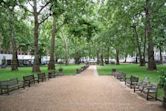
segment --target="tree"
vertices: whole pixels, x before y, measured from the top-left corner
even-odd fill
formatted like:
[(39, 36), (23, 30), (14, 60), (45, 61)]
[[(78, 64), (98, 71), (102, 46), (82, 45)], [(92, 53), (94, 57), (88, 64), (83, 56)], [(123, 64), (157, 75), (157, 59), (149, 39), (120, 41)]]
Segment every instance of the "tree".
[[(29, 9), (27, 9), (29, 12), (33, 14), (34, 22), (34, 60), (33, 67), (32, 71), (35, 72), (40, 72), (40, 65), (39, 61), (40, 63), (39, 58), (40, 58), (39, 51), (38, 40), (39, 42), (39, 27), (42, 23), (46, 21), (50, 15), (50, 13), (47, 9), (46, 11), (46, 7), (50, 4), (50, 1), (44, 0), (44, 4), (43, 1), (41, 1), (42, 5), (39, 9), (39, 5), (36, 4), (39, 4), (39, 1), (35, 0), (30, 1), (28, 0), (29, 5), (32, 7), (32, 11)], [(42, 14), (42, 12), (44, 9), (47, 13)], [(21, 6), (24, 8), (25, 8), (25, 6)], [(40, 16), (40, 20), (39, 18)]]

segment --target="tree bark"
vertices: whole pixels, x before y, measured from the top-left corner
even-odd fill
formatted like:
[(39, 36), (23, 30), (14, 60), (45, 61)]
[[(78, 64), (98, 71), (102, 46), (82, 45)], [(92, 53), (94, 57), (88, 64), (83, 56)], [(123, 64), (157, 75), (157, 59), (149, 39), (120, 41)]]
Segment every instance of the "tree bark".
[(75, 64), (80, 64), (80, 56), (79, 52), (76, 52), (75, 59), (74, 57), (75, 61)]
[(160, 47), (159, 45), (160, 55), (160, 64), (163, 64), (162, 51), (161, 45)]
[(104, 59), (103, 61), (104, 57), (103, 59), (103, 52), (101, 55), (101, 65), (104, 66)]
[(107, 51), (107, 56), (105, 60), (105, 63), (108, 64), (109, 64), (109, 59), (110, 53), (109, 55), (110, 49), (108, 46)]
[(55, 42), (56, 28), (56, 24), (55, 15), (53, 15), (53, 21), (52, 28), (52, 32), (51, 45), (50, 54), (50, 58), (48, 66), (48, 70), (55, 70), (55, 61), (54, 57), (55, 53), (54, 55), (55, 49)]
[(128, 62), (127, 61), (127, 56), (128, 54), (126, 52), (125, 57), (124, 63)]
[(139, 36), (138, 35), (136, 26), (134, 25), (133, 27), (136, 37), (137, 49), (138, 47), (139, 60), (140, 66), (145, 66), (145, 63), (142, 55), (140, 42), (139, 41)]
[(68, 50), (67, 41), (65, 39), (65, 65), (66, 65), (70, 64), (68, 62)]
[(12, 46), (12, 54), (11, 69), (13, 71), (18, 70), (18, 63), (17, 50), (15, 36), (15, 32), (14, 28), (15, 30), (14, 23), (14, 7), (16, 6), (13, 6), (11, 11), (9, 12), (11, 13), (10, 16), (10, 23), (9, 21), (10, 25), (9, 23), (10, 29), (11, 42)]
[(136, 59), (135, 63), (138, 64), (138, 55), (136, 53)]
[(154, 59), (154, 46), (152, 34), (151, 20), (150, 5), (150, 0), (146, 0), (145, 12), (146, 18), (145, 17), (146, 21), (145, 25), (146, 29), (145, 27), (146, 36), (148, 40), (148, 70), (156, 70), (157, 69), (155, 60)]
[(33, 6), (34, 14), (33, 12), (34, 16), (34, 59), (33, 68), (33, 72), (40, 72), (40, 68), (39, 57), (39, 49), (38, 44), (39, 30), (39, 23), (38, 18), (37, 5), (37, 1), (36, 0), (32, 1), (34, 2), (34, 8)]
[(119, 49), (116, 49), (116, 65), (119, 65), (120, 64), (119, 59)]
[(97, 48), (97, 65), (101, 64), (100, 63), (100, 59), (99, 50)]

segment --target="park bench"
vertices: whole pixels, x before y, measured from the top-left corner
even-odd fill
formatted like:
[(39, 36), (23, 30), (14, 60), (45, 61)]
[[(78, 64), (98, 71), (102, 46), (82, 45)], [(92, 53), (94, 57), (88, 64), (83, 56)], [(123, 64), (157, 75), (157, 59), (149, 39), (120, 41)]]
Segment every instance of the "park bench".
[(125, 81), (126, 77), (126, 74), (122, 72), (113, 72), (112, 75), (116, 78), (121, 81)]
[(139, 78), (131, 75), (130, 78), (125, 78), (125, 85), (129, 85), (130, 87), (131, 88), (136, 85), (139, 81)]
[(34, 83), (38, 80), (35, 80), (35, 76), (33, 75), (29, 75), (27, 76), (23, 76), (23, 86), (25, 89), (25, 86), (29, 86), (30, 88), (31, 84), (36, 84)]
[(146, 98), (147, 100), (155, 98), (153, 99), (157, 100), (157, 93), (158, 89), (157, 85), (153, 84), (150, 84), (145, 87), (144, 88), (142, 92), (145, 94), (146, 94)]
[(9, 92), (14, 91), (12, 90), (19, 89), (21, 86), (22, 88), (22, 83), (20, 81), (19, 82), (17, 78), (13, 79), (12, 79), (4, 81), (0, 81), (0, 86), (1, 94), (8, 94), (9, 96)]
[(6, 68), (7, 66), (7, 64), (3, 64), (5, 65), (0, 65), (1, 68)]
[(49, 71), (48, 74), (48, 79), (53, 78), (54, 78), (58, 75), (56, 75), (56, 71)]
[(46, 74), (44, 73), (38, 73), (37, 75), (37, 79), (38, 83), (41, 82), (46, 81)]
[(122, 72), (119, 72), (116, 76), (117, 79), (121, 81), (125, 81), (126, 78), (126, 74)]
[(134, 86), (134, 92), (139, 91), (141, 92), (145, 89), (143, 88), (147, 88), (145, 87), (150, 84), (150, 83), (146, 77), (145, 78), (145, 79), (141, 81), (140, 81), (136, 84)]

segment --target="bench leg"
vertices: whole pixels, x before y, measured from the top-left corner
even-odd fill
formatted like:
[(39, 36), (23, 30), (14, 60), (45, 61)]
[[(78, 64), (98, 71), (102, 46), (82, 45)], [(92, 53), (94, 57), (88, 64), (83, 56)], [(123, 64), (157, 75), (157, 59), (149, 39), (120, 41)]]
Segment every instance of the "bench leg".
[(9, 88), (7, 88), (7, 93), (9, 96)]
[(149, 91), (147, 94), (147, 98), (145, 99), (149, 100)]
[(3, 90), (1, 88), (1, 93), (0, 94), (3, 94)]
[(155, 94), (155, 100), (157, 100), (157, 91)]

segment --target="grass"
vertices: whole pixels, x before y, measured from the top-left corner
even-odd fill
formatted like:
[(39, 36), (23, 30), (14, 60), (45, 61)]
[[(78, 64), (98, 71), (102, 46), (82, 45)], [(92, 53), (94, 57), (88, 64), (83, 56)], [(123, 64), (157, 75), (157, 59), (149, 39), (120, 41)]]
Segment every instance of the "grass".
[[(21, 80), (23, 76), (32, 74), (32, 67), (20, 67), (18, 71), (11, 71), (10, 68), (2, 69), (0, 69), (0, 80), (7, 80), (13, 78), (19, 78), (17, 79)], [(72, 75), (76, 74), (76, 69), (81, 67), (82, 66), (84, 65), (75, 65), (71, 64), (69, 65), (56, 65), (56, 69), (58, 70), (61, 66), (63, 69), (63, 71), (65, 75)], [(47, 73), (48, 71), (47, 66), (42, 66), (40, 67), (42, 72), (46, 72)]]
[[(164, 70), (166, 71), (166, 66), (164, 65), (159, 65), (157, 66), (158, 70), (154, 71), (148, 71), (146, 67), (141, 67), (137, 64), (122, 64), (120, 65), (112, 65), (98, 66), (97, 69), (99, 74), (102, 75), (111, 75), (112, 73), (112, 68), (118, 69), (116, 70), (122, 72), (123, 72), (127, 74), (128, 78), (130, 75), (134, 75), (138, 77), (142, 80), (146, 77), (148, 77), (150, 82), (153, 83), (158, 84), (160, 77), (160, 73), (163, 69)], [(160, 99), (161, 97), (161, 100), (164, 95), (163, 90), (164, 89), (159, 89), (158, 95)]]

